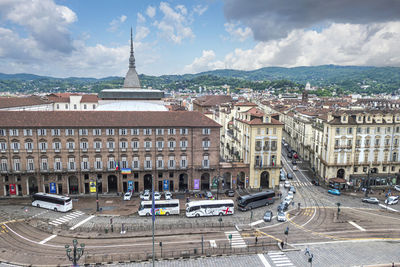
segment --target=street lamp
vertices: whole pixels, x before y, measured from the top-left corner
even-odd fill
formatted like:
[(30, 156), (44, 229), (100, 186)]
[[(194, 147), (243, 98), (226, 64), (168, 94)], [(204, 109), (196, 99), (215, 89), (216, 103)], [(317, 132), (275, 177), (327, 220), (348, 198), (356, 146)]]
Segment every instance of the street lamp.
[[(69, 260), (73, 262), (73, 266), (78, 266), (77, 263), (77, 262), (81, 257), (83, 255), (84, 251), (85, 244), (81, 243), (79, 248), (78, 245), (78, 243), (76, 239), (74, 239), (73, 242), (73, 250), (70, 247), (69, 249), (69, 245), (65, 245), (66, 253)], [(73, 251), (73, 255), (71, 257), (71, 252)]]
[(99, 211), (99, 204), (98, 193), (99, 189), (98, 176), (96, 176), (96, 209), (98, 213)]

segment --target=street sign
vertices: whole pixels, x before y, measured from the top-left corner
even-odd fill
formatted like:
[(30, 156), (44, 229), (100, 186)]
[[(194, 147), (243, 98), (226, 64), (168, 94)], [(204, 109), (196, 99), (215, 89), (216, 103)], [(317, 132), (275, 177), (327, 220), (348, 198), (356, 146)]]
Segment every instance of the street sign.
[(199, 190), (200, 188), (200, 179), (194, 179), (194, 188), (195, 190)]
[(52, 182), (51, 184), (50, 182), (50, 193), (55, 194), (57, 193), (56, 187), (56, 183)]
[(169, 189), (169, 180), (163, 180), (163, 189), (166, 191), (170, 190)]
[(95, 193), (97, 188), (96, 187), (96, 182), (95, 181), (91, 181), (89, 184), (90, 190), (91, 193)]

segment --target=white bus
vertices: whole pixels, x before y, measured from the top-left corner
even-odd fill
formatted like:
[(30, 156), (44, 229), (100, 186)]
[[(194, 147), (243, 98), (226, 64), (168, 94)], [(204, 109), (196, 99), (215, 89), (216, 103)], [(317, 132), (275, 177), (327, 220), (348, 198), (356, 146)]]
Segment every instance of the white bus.
[[(165, 216), (174, 215), (179, 215), (180, 209), (179, 200), (177, 199), (174, 199), (170, 200), (155, 200), (155, 215), (167, 215)], [(148, 216), (152, 215), (152, 201), (142, 201), (139, 208), (138, 213), (141, 216)]]
[(35, 193), (32, 197), (32, 206), (44, 208), (53, 210), (55, 211), (66, 212), (72, 209), (72, 201), (70, 197), (55, 195), (44, 193)]
[(186, 216), (189, 217), (212, 216), (218, 215), (222, 216), (234, 214), (234, 201), (230, 199), (225, 200), (210, 200), (192, 201), (186, 204)]

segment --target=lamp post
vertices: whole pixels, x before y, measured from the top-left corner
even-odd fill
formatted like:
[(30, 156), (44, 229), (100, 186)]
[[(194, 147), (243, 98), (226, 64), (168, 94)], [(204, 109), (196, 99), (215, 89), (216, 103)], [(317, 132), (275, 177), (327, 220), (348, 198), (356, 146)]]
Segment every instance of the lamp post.
[(154, 191), (154, 175), (152, 175), (152, 263), (153, 267), (155, 266), (155, 238), (154, 234), (155, 222), (155, 208)]
[(98, 213), (99, 211), (99, 202), (98, 195), (99, 187), (98, 180), (98, 176), (96, 176), (96, 209)]
[[(73, 266), (77, 266), (77, 262), (81, 257), (83, 255), (84, 251), (85, 244), (81, 243), (79, 248), (78, 246), (78, 243), (76, 239), (74, 239), (73, 242), (73, 250), (70, 247), (69, 249), (69, 245), (65, 245), (66, 253), (69, 260), (73, 262)], [(71, 255), (71, 252), (73, 251), (73, 255)]]

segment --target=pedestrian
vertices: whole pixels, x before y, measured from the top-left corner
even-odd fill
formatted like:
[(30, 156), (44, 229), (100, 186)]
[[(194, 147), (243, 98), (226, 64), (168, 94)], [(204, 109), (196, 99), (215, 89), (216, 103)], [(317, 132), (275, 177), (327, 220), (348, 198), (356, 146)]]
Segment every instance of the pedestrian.
[(307, 255), (310, 256), (310, 253), (308, 248), (306, 248), (305, 253), (305, 255), (309, 254)]
[(257, 235), (255, 238), (255, 243), (257, 246), (258, 239)]
[(293, 200), (292, 205), (293, 208), (295, 204)]
[(281, 245), (282, 250), (284, 246), (284, 242), (282, 240), (281, 243), (280, 242)]

